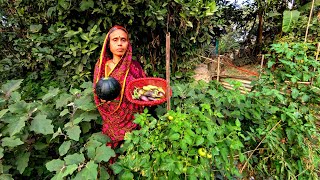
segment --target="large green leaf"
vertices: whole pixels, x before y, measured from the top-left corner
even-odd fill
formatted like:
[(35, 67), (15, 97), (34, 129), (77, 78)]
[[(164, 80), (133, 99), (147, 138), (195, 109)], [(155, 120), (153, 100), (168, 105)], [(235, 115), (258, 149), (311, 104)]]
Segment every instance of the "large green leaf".
[(0, 177), (1, 180), (15, 180), (13, 179), (11, 174), (1, 174)]
[(94, 159), (96, 162), (100, 163), (101, 161), (108, 162), (111, 157), (115, 157), (115, 153), (114, 150), (113, 150), (108, 146), (103, 145), (99, 147), (96, 150), (96, 155)]
[(64, 93), (60, 95), (59, 99), (56, 100), (56, 107), (57, 109), (67, 105), (73, 98), (73, 96), (69, 94), (65, 93)]
[(63, 142), (59, 148), (59, 155), (62, 156), (66, 154), (70, 148), (71, 144), (71, 141), (66, 141), (64, 142)]
[(14, 137), (6, 137), (1, 140), (2, 142), (2, 146), (13, 147), (15, 147), (24, 143), (18, 138)]
[(283, 14), (283, 18), (282, 31), (284, 32), (288, 32), (292, 29), (294, 24), (297, 23), (298, 20), (300, 15), (300, 12), (296, 10), (292, 11), (284, 11)]
[(55, 89), (50, 89), (49, 92), (42, 97), (42, 100), (45, 102), (56, 96), (57, 96), (57, 95), (59, 92), (59, 88), (53, 88)]
[(30, 108), (30, 104), (29, 104), (24, 101), (21, 101), (17, 102), (13, 104), (12, 104), (8, 107), (10, 111), (10, 112), (15, 113), (23, 113), (28, 112)]
[(7, 113), (6, 112), (10, 109), (4, 109), (0, 111), (0, 117), (1, 119), (3, 115)]
[(48, 116), (44, 115), (37, 115), (33, 120), (31, 123), (30, 130), (35, 132), (35, 133), (47, 135), (48, 134), (52, 134), (54, 133), (53, 128), (55, 127), (51, 124), (52, 122), (52, 120), (45, 118)]
[(85, 160), (85, 159), (84, 155), (79, 153), (74, 153), (76, 154), (69, 155), (64, 158), (66, 165), (68, 165), (77, 164), (77, 165), (84, 162)]
[(21, 174), (23, 173), (25, 169), (28, 165), (30, 154), (30, 152), (25, 152), (27, 153), (20, 154), (17, 159), (16, 163), (17, 167), (17, 169), (20, 173)]
[(6, 97), (9, 97), (12, 91), (14, 91), (20, 88), (20, 84), (22, 83), (23, 79), (19, 79), (17, 80), (11, 80), (7, 83), (3, 85), (2, 86), (2, 90), (6, 95)]
[(16, 121), (12, 122), (9, 124), (8, 125), (8, 129), (7, 129), (10, 135), (11, 136), (12, 136), (20, 132), (21, 131), (24, 126), (25, 128), (25, 121), (29, 119), (28, 118), (27, 116), (23, 116), (21, 117), (16, 119)]
[(78, 165), (74, 164), (66, 166), (65, 171), (63, 173), (62, 177), (64, 177), (68, 175), (71, 175), (74, 171), (78, 169)]
[(77, 141), (79, 141), (81, 131), (79, 126), (77, 125), (75, 125), (66, 129), (67, 133), (67, 135), (68, 135), (70, 139)]
[(82, 171), (82, 179), (91, 180), (95, 180), (97, 179), (98, 171), (98, 165), (94, 163), (94, 161), (92, 160), (88, 162), (85, 167)]
[(74, 102), (76, 106), (80, 109), (87, 111), (93, 110), (97, 108), (96, 107), (93, 101), (93, 100), (92, 96), (88, 96), (90, 95), (86, 96), (81, 96), (78, 100), (77, 98)]
[(80, 4), (80, 8), (83, 12), (84, 11), (90, 8), (94, 8), (94, 1), (90, 0), (86, 1), (87, 0), (82, 0)]
[(46, 168), (51, 172), (55, 171), (59, 171), (63, 168), (64, 164), (64, 163), (65, 162), (60, 159), (56, 159), (52, 160), (46, 163)]
[(95, 156), (97, 146), (98, 147), (102, 145), (102, 143), (95, 140), (93, 140), (91, 139), (86, 145), (87, 152), (87, 156), (91, 159), (93, 159)]

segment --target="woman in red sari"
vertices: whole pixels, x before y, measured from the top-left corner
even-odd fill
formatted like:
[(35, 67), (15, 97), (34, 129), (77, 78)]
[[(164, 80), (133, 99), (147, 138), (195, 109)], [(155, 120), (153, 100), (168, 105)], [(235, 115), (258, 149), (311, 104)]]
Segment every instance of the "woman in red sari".
[[(119, 26), (115, 26), (111, 28), (106, 36), (101, 53), (100, 58), (95, 65), (93, 85), (94, 87), (94, 97), (95, 103), (103, 119), (103, 123), (102, 132), (112, 139), (107, 145), (114, 149), (123, 141), (125, 133), (131, 131), (137, 127), (137, 124), (133, 123), (135, 113), (139, 113), (143, 111), (143, 107), (129, 102), (124, 93), (126, 84), (135, 79), (139, 78), (146, 77), (145, 73), (137, 61), (132, 60), (132, 48), (128, 36), (128, 31), (123, 27)], [(97, 94), (95, 92), (95, 86), (99, 79), (106, 76), (110, 76), (118, 80), (121, 86), (121, 94), (114, 100), (106, 102), (98, 98)]]

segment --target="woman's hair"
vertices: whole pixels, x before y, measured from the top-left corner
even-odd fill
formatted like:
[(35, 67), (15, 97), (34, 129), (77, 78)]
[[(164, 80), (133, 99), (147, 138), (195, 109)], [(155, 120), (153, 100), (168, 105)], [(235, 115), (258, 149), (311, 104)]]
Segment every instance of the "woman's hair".
[(123, 30), (128, 36), (128, 32), (124, 27), (117, 25), (114, 26), (109, 30), (107, 40), (106, 50), (107, 54), (106, 55), (108, 59), (112, 59), (113, 57), (113, 55), (111, 51), (110, 50), (110, 34), (116, 30)]

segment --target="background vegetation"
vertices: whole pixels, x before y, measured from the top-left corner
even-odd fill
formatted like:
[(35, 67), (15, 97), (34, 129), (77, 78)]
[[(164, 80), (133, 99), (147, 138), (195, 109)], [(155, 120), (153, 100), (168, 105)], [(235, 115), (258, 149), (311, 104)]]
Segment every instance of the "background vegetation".
[[(317, 179), (319, 175), (319, 132), (316, 124), (319, 118), (320, 82), (319, 73), (319, 62), (316, 58), (319, 39), (319, 0), (314, 0), (310, 21), (309, 14), (313, 2), (305, 0), (296, 1), (290, 9), (287, 1), (264, 1), (256, 0), (252, 3), (241, 6), (223, 1), (197, 1), (171, 0), (163, 1), (125, 0), (121, 1), (63, 0), (54, 1), (0, 0), (0, 72), (1, 76), (0, 123), (0, 179), (28, 178), (35, 179), (106, 179), (118, 176), (124, 179), (140, 178), (145, 179), (164, 178), (193, 179), (200, 177), (208, 179), (213, 176), (218, 179), (254, 176), (258, 179), (272, 178), (277, 179)], [(125, 25), (130, 32), (135, 58), (140, 61), (149, 76), (165, 77), (165, 36), (168, 31), (171, 35), (172, 103), (172, 111), (167, 112), (161, 106), (156, 109), (159, 119), (155, 119), (146, 112), (136, 116), (136, 122), (143, 128), (126, 136), (126, 141), (123, 147), (115, 151), (104, 145), (110, 140), (100, 133), (101, 120), (92, 100), (92, 76), (93, 66), (99, 55), (104, 38), (109, 28), (115, 24)], [(238, 91), (226, 91), (217, 82), (197, 83), (190, 79), (194, 65), (200, 63), (199, 55), (210, 57), (213, 53), (216, 39), (220, 42), (220, 53), (227, 53), (237, 50), (241, 53), (246, 51), (251, 63), (258, 62), (256, 55), (260, 53), (266, 54), (266, 70), (259, 80), (254, 82), (254, 90), (245, 96)], [(107, 163), (110, 158), (115, 156), (115, 152), (122, 154), (117, 163), (110, 168)], [(197, 152), (201, 148), (206, 149), (206, 155), (202, 156)], [(310, 86), (297, 83), (300, 81), (313, 82)]]

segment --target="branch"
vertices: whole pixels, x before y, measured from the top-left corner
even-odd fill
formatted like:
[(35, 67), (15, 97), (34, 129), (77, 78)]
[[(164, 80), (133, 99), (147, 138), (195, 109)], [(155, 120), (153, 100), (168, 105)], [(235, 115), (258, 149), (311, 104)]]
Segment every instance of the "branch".
[(266, 138), (268, 134), (269, 135), (276, 127), (276, 126), (280, 124), (281, 120), (277, 122), (278, 123), (273, 126), (273, 127), (268, 133), (260, 142), (250, 155), (246, 161), (244, 165), (240, 171), (240, 173), (242, 173), (246, 166), (249, 160), (252, 156), (253, 154), (258, 148)]

